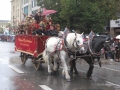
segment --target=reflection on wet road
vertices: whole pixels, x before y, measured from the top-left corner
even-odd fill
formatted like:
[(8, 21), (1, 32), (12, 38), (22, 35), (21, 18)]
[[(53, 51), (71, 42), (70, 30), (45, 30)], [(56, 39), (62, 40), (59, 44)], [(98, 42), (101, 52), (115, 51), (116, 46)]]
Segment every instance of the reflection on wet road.
[(120, 73), (120, 63), (111, 64), (103, 65), (103, 67), (101, 68), (97, 66), (96, 65), (93, 72), (93, 76), (92, 80), (88, 80), (86, 77), (86, 74), (88, 69), (88, 65), (81, 60), (80, 59), (77, 63), (77, 66), (79, 73), (78, 75), (71, 76), (72, 80), (71, 82), (67, 82), (65, 78), (62, 77), (61, 72), (62, 69), (60, 68), (58, 72), (54, 75), (50, 76), (49, 75), (47, 71), (47, 67), (46, 64), (43, 64), (40, 70), (36, 71), (34, 67), (32, 61), (31, 63), (31, 59), (27, 60), (26, 64), (24, 65), (22, 65), (20, 58), (20, 53), (14, 51), (14, 43), (4, 42), (0, 42), (0, 82), (0, 90), (120, 90), (120, 77), (119, 79)]

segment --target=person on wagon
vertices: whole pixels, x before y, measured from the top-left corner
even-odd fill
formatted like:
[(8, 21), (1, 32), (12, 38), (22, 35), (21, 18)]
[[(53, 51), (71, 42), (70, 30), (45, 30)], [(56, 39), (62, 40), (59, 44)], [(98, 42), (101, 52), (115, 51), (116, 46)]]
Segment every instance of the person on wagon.
[(55, 28), (57, 31), (58, 33), (60, 30), (60, 24), (56, 24), (55, 27)]
[(45, 27), (43, 26), (39, 26), (41, 27), (37, 30), (36, 31), (36, 36), (43, 35), (45, 35)]
[(50, 26), (48, 21), (47, 23), (46, 28), (46, 30), (50, 30)]
[(34, 18), (32, 25), (31, 23), (32, 33), (34, 36), (36, 33), (36, 29), (37, 31), (40, 27), (38, 23), (37, 25), (37, 22)]

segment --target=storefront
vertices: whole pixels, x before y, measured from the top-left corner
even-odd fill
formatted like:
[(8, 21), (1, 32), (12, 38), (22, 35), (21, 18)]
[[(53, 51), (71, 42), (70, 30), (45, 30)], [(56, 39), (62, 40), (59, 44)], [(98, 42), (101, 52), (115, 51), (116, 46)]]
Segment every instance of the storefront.
[(114, 37), (118, 35), (120, 35), (120, 19), (116, 19), (118, 20), (110, 20), (110, 34), (113, 38)]

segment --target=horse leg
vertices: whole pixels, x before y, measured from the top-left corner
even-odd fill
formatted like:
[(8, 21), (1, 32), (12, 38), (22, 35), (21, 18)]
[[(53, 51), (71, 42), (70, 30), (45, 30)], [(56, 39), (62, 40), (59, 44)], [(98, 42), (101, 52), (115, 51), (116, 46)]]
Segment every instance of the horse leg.
[(48, 69), (48, 73), (50, 73), (51, 75), (52, 72), (50, 64), (51, 64), (51, 58), (49, 53), (46, 53), (46, 50), (44, 50), (43, 55), (43, 60), (47, 63)]
[(87, 60), (86, 58), (86, 62), (89, 64), (89, 68), (87, 72), (87, 77), (88, 79), (92, 79), (92, 75), (94, 66), (94, 64), (91, 59), (92, 58), (88, 58)]
[(65, 72), (63, 68), (62, 73), (62, 77), (65, 77)]
[(69, 63), (70, 69), (70, 73), (73, 74), (73, 62), (72, 64), (73, 60), (70, 60)]
[(68, 68), (65, 60), (67, 55), (66, 56), (66, 52), (64, 51), (60, 51), (60, 56), (62, 64), (63, 64), (63, 68), (65, 72), (65, 76), (67, 80), (67, 81), (71, 81), (70, 78), (69, 74), (68, 73)]
[(78, 74), (78, 72), (76, 68), (76, 61), (75, 63), (76, 59), (74, 59), (73, 61), (72, 59), (73, 68), (75, 72), (75, 74)]
[(51, 58), (49, 54), (47, 58), (46, 57), (47, 61), (48, 68), (48, 72), (51, 76), (52, 72), (51, 65), (50, 66), (51, 62)]
[(56, 71), (57, 71), (57, 59), (58, 58), (54, 57), (54, 65), (53, 70)]
[(101, 67), (102, 66), (101, 62), (100, 57), (96, 58), (98, 59), (99, 66)]

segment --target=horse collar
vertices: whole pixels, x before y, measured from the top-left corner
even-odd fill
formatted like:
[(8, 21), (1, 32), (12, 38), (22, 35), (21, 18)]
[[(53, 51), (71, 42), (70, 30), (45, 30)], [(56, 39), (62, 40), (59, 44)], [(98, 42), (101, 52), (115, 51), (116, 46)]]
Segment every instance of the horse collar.
[[(71, 51), (68, 47), (68, 43), (66, 39), (67, 38), (67, 34), (64, 38), (64, 44), (65, 48), (69, 51)], [(74, 45), (74, 43), (76, 39), (76, 36), (73, 42), (73, 44), (72, 44), (75, 49), (74, 51), (75, 53), (76, 51), (76, 49)], [(76, 44), (78, 47), (77, 43)]]
[(91, 46), (93, 38), (90, 39), (92, 40), (88, 40), (88, 47), (90, 48), (88, 48), (90, 52), (93, 56), (100, 56), (101, 54), (101, 52), (95, 52), (92, 50), (92, 46)]

